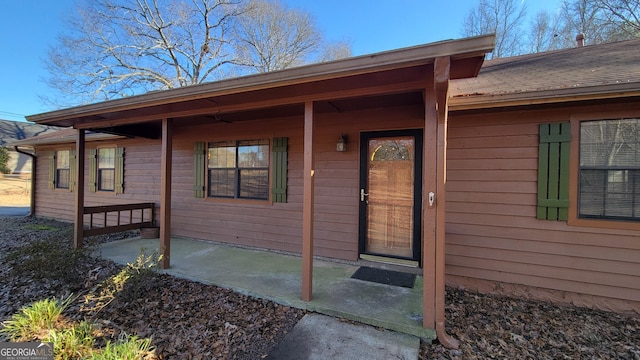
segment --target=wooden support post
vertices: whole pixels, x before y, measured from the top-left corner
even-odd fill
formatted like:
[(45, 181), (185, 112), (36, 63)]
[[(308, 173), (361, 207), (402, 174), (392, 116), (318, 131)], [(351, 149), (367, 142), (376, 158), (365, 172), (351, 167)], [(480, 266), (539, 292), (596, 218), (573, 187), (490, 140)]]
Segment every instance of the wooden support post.
[(160, 266), (164, 269), (170, 268), (170, 253), (171, 231), (171, 190), (172, 168), (172, 120), (166, 119), (162, 119), (161, 172), (160, 216), (160, 252), (162, 256)]
[(303, 202), (303, 228), (302, 261), (302, 301), (310, 301), (312, 297), (313, 261), (313, 249), (314, 195), (314, 165), (313, 142), (313, 130), (314, 126), (313, 111), (313, 102), (306, 102), (304, 113), (304, 153)]
[(435, 170), (437, 169), (437, 145), (438, 141), (437, 132), (437, 117), (435, 92), (433, 90), (433, 78), (429, 76), (429, 85), (425, 90), (424, 98), (425, 108), (424, 147), (423, 160), (424, 158), (423, 175), (423, 191), (422, 196), (424, 200), (423, 213), (422, 219), (423, 223), (422, 263), (423, 277), (423, 327), (435, 330), (435, 282), (436, 270), (435, 266), (436, 238), (436, 221), (437, 217), (436, 209), (439, 199), (436, 199), (433, 205), (429, 205), (429, 193), (432, 192), (437, 195), (437, 178)]
[(445, 206), (446, 164), (448, 100), (451, 61), (450, 56), (435, 58), (434, 69), (434, 88), (436, 100), (437, 124), (437, 134), (436, 195), (437, 193), (435, 240), (435, 310), (436, 332), (440, 343), (449, 348), (459, 348), (459, 341), (448, 335), (445, 328)]
[[(84, 230), (84, 196), (85, 160), (85, 129), (78, 129), (76, 132), (76, 151), (75, 166), (76, 170), (75, 187), (75, 199), (74, 234), (74, 248), (80, 248), (83, 246)], [(50, 171), (54, 171), (51, 168)]]

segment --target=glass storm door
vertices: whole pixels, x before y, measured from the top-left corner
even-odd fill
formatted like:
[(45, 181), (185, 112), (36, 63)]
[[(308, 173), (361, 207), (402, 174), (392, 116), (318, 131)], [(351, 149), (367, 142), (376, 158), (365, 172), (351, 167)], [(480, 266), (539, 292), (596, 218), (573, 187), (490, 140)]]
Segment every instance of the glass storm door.
[(394, 131), (361, 133), (360, 205), (360, 254), (406, 259), (420, 261), (422, 164), (422, 130)]

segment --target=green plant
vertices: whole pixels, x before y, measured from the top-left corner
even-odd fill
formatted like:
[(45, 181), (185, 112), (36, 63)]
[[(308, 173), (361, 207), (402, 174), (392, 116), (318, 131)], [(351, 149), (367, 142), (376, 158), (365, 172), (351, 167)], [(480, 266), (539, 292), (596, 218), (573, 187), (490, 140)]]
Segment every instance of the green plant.
[(151, 339), (146, 338), (142, 339), (135, 336), (125, 335), (123, 338), (116, 342), (108, 342), (100, 351), (94, 352), (89, 359), (94, 360), (109, 360), (132, 359), (143, 359), (154, 354), (154, 350), (151, 344)]
[(142, 249), (135, 261), (126, 265), (118, 274), (114, 275), (100, 283), (95, 289), (85, 296), (84, 304), (82, 310), (92, 315), (97, 314), (108, 305), (117, 299), (127, 300), (135, 297), (144, 291), (144, 285), (147, 281), (155, 272), (162, 257), (154, 253), (147, 255)]
[(10, 157), (7, 148), (3, 147), (0, 147), (0, 173), (6, 174), (11, 172), (11, 171), (8, 167), (8, 162)]
[(13, 341), (26, 341), (39, 339), (51, 329), (52, 329), (62, 313), (74, 299), (70, 296), (65, 299), (46, 299), (35, 302), (30, 305), (23, 307), (21, 311), (2, 323), (2, 329), (0, 329), (0, 334)]
[(60, 229), (54, 226), (38, 224), (31, 224), (26, 226), (26, 229), (30, 230), (41, 231), (51, 231), (60, 230)]
[(94, 325), (83, 320), (82, 322), (58, 329), (52, 329), (42, 341), (54, 343), (54, 352), (56, 360), (84, 359), (91, 354), (95, 341), (94, 334)]

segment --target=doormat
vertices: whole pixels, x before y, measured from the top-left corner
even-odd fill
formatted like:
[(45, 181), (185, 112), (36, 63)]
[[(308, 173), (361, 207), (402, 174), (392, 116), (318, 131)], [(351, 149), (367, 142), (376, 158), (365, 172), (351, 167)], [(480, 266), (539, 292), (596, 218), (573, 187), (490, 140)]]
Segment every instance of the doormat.
[(396, 271), (380, 269), (362, 266), (351, 276), (351, 278), (360, 280), (401, 287), (409, 288), (413, 288), (416, 276), (417, 275), (413, 274)]

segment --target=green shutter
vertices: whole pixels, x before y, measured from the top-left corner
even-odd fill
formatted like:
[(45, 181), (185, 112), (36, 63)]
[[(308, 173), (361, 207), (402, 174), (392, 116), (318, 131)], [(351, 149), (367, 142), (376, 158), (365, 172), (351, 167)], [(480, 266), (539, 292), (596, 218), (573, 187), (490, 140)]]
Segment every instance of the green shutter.
[(48, 180), (49, 188), (51, 189), (55, 189), (56, 169), (56, 153), (55, 151), (51, 151), (49, 155), (49, 176)]
[(196, 142), (194, 146), (194, 180), (193, 187), (194, 197), (199, 198), (204, 198), (205, 190), (204, 181), (205, 183), (206, 151), (206, 142)]
[(553, 124), (540, 124), (540, 131), (539, 156), (538, 173), (538, 195), (537, 218), (551, 220), (568, 220), (569, 194), (569, 157), (571, 136), (570, 131), (570, 123), (557, 123)]
[(272, 148), (273, 163), (272, 182), (272, 202), (279, 202), (286, 203), (287, 179), (287, 137), (281, 138), (274, 138)]
[(69, 191), (71, 192), (75, 190), (76, 184), (76, 151), (74, 150), (70, 150), (69, 163)]
[(89, 179), (88, 183), (90, 192), (97, 192), (97, 149), (88, 149), (89, 163)]
[(116, 147), (115, 152), (116, 152), (115, 161), (115, 194), (122, 194), (124, 191), (124, 148), (120, 147)]

